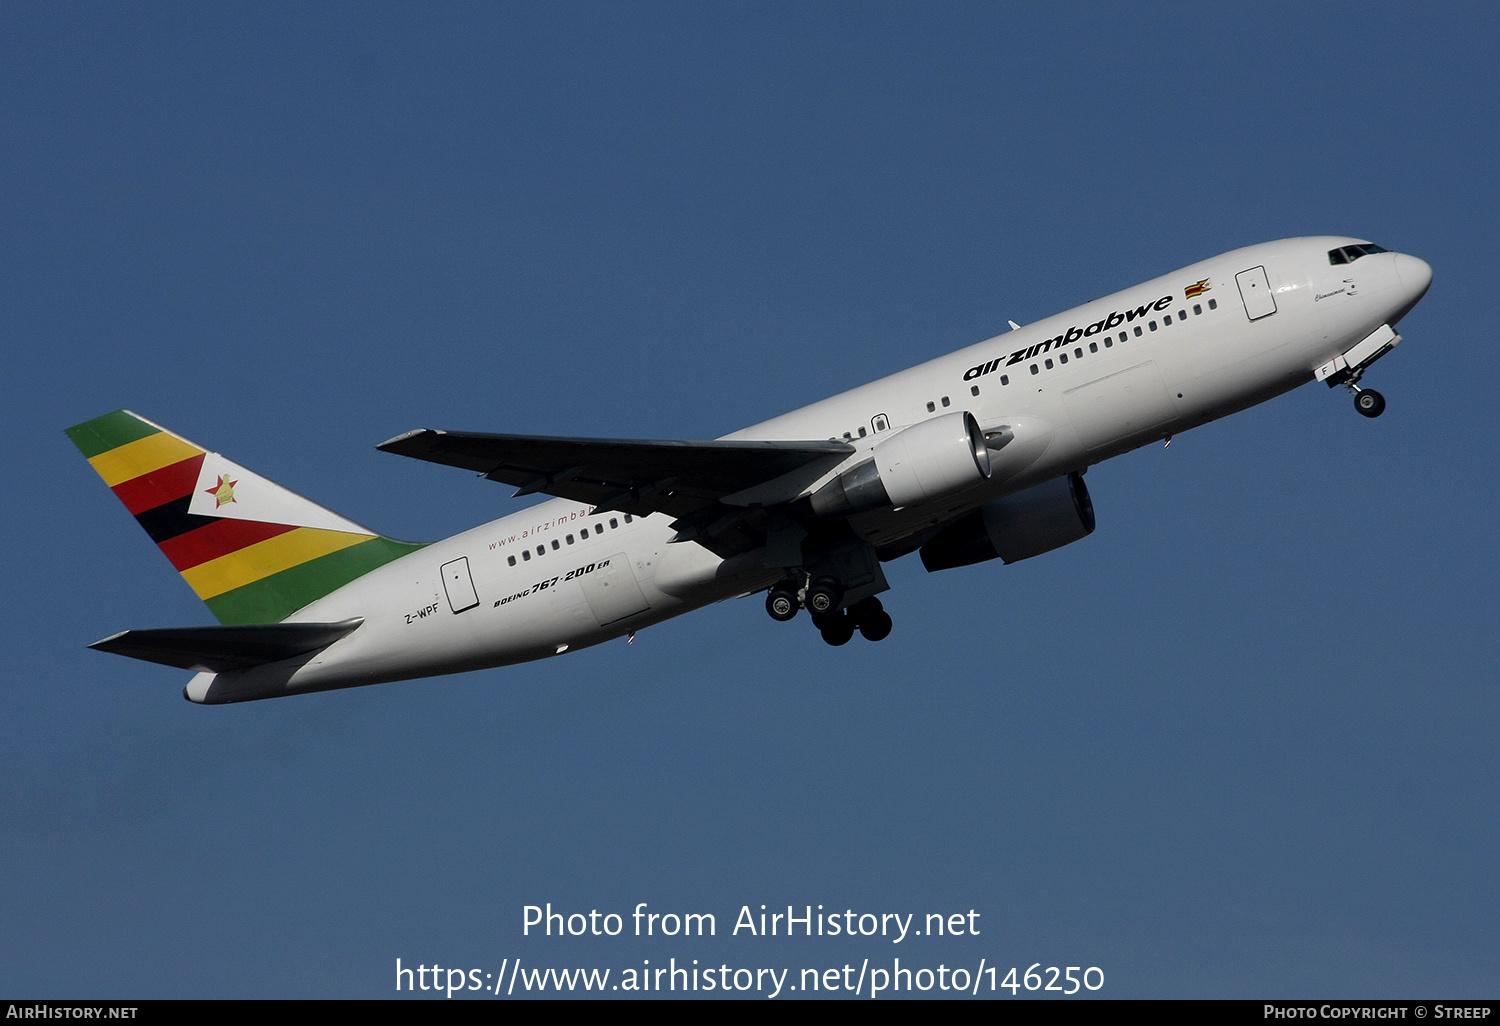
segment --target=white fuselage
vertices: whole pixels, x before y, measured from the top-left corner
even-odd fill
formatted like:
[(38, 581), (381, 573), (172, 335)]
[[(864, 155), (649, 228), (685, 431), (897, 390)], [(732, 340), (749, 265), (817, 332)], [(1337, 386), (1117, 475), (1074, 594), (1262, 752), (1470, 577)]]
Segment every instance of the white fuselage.
[[(804, 495), (865, 458), (875, 443), (926, 418), (969, 410), (984, 429), (1005, 423), (1014, 433), (987, 482), (934, 503), (856, 514), (849, 523), (861, 538), (886, 549), (976, 506), (1240, 410), (1313, 380), (1314, 371), (1408, 311), (1430, 284), (1431, 268), (1413, 256), (1380, 252), (1343, 265), (1330, 264), (1328, 251), (1359, 240), (1320, 236), (1267, 243), (1215, 257), (726, 436), (735, 440), (847, 440), (858, 451), (803, 491)], [(497, 666), (541, 658), (615, 638), (714, 601), (764, 589), (785, 573), (748, 555), (725, 561), (691, 541), (672, 542), (671, 519), (658, 513), (641, 519), (556, 498), (452, 537), (375, 570), (296, 613), (291, 620), (327, 622), (363, 617), (361, 628), (314, 656), (232, 673), (200, 673), (187, 687), (189, 699), (211, 702), (350, 686)]]

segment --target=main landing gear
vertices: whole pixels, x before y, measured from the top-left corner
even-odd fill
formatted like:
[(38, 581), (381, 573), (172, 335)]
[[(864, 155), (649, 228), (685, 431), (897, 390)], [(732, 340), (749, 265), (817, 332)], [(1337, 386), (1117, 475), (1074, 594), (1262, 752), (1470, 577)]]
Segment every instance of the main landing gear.
[(843, 588), (837, 579), (827, 576), (815, 578), (803, 588), (797, 580), (789, 579), (778, 584), (771, 589), (766, 602), (767, 612), (775, 621), (785, 622), (794, 618), (799, 608), (805, 606), (814, 618), (825, 617), (837, 612), (843, 596)]
[(797, 588), (788, 583), (777, 584), (770, 590), (766, 602), (767, 611), (773, 620), (784, 623), (795, 617), (800, 607)]
[(803, 590), (794, 579), (785, 581), (771, 588), (766, 601), (767, 612), (775, 621), (784, 622), (794, 619), (799, 608), (806, 606), (815, 625), (826, 643), (836, 646), (847, 644), (857, 630), (868, 641), (881, 641), (889, 635), (893, 626), (891, 618), (877, 598), (871, 596), (854, 603), (847, 609), (839, 609), (844, 591), (839, 582), (830, 576), (813, 579)]

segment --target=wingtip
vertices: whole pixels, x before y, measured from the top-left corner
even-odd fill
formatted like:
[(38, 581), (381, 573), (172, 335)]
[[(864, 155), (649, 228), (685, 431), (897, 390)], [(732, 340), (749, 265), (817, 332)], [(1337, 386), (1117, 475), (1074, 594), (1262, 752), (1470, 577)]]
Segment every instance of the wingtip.
[(375, 448), (381, 451), (394, 451), (395, 447), (414, 438), (425, 435), (440, 435), (445, 432), (433, 429), (415, 429), (403, 433), (378, 444)]
[(95, 642), (85, 647), (90, 649), (102, 651), (109, 651), (104, 646), (116, 641), (129, 633), (129, 630), (117, 632), (117, 633)]

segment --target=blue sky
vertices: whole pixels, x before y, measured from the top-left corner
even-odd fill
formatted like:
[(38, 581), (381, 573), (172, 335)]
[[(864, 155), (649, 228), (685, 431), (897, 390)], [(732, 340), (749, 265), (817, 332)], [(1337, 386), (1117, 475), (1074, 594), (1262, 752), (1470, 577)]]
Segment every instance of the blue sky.
[[(441, 6), (8, 4), (0, 15), (0, 191), (6, 510), (0, 782), (0, 995), (69, 997), (388, 997), (402, 964), (639, 967), (644, 959), (801, 968), (871, 963), (1100, 966), (1110, 996), (1481, 996), (1498, 990), (1496, 540), (1494, 291), (1499, 18), (1491, 5), (1034, 6), (845, 4)], [(623, 641), (530, 666), (227, 708), (190, 707), (178, 672), (85, 650), (117, 629), (209, 623), (206, 612), (69, 445), (62, 428), (124, 405), (390, 536), (431, 540), (525, 507), (503, 487), (373, 450), (411, 427), (636, 437), (711, 438), (1230, 248), (1321, 232), (1361, 236), (1430, 261), (1436, 282), (1368, 381), (1390, 401), (1381, 420), (1357, 417), (1345, 394), (1314, 386), (1091, 470), (1097, 533), (1038, 560), (926, 574), (912, 557), (888, 566), (892, 637), (831, 650), (803, 622), (775, 625), (756, 599), (722, 604)], [(980, 911), (981, 936), (906, 941), (726, 937), (742, 904), (906, 913)], [(523, 905), (715, 913), (720, 936), (691, 941), (522, 937)]]

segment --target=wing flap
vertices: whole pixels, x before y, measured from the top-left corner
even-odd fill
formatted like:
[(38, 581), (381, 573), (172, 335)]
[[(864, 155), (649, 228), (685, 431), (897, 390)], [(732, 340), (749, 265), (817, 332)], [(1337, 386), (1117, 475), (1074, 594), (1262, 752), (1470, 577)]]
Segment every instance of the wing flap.
[(218, 672), (243, 669), (294, 657), (325, 648), (359, 628), (363, 617), (329, 623), (287, 623), (135, 630), (124, 631), (88, 646), (94, 649), (188, 670)]

